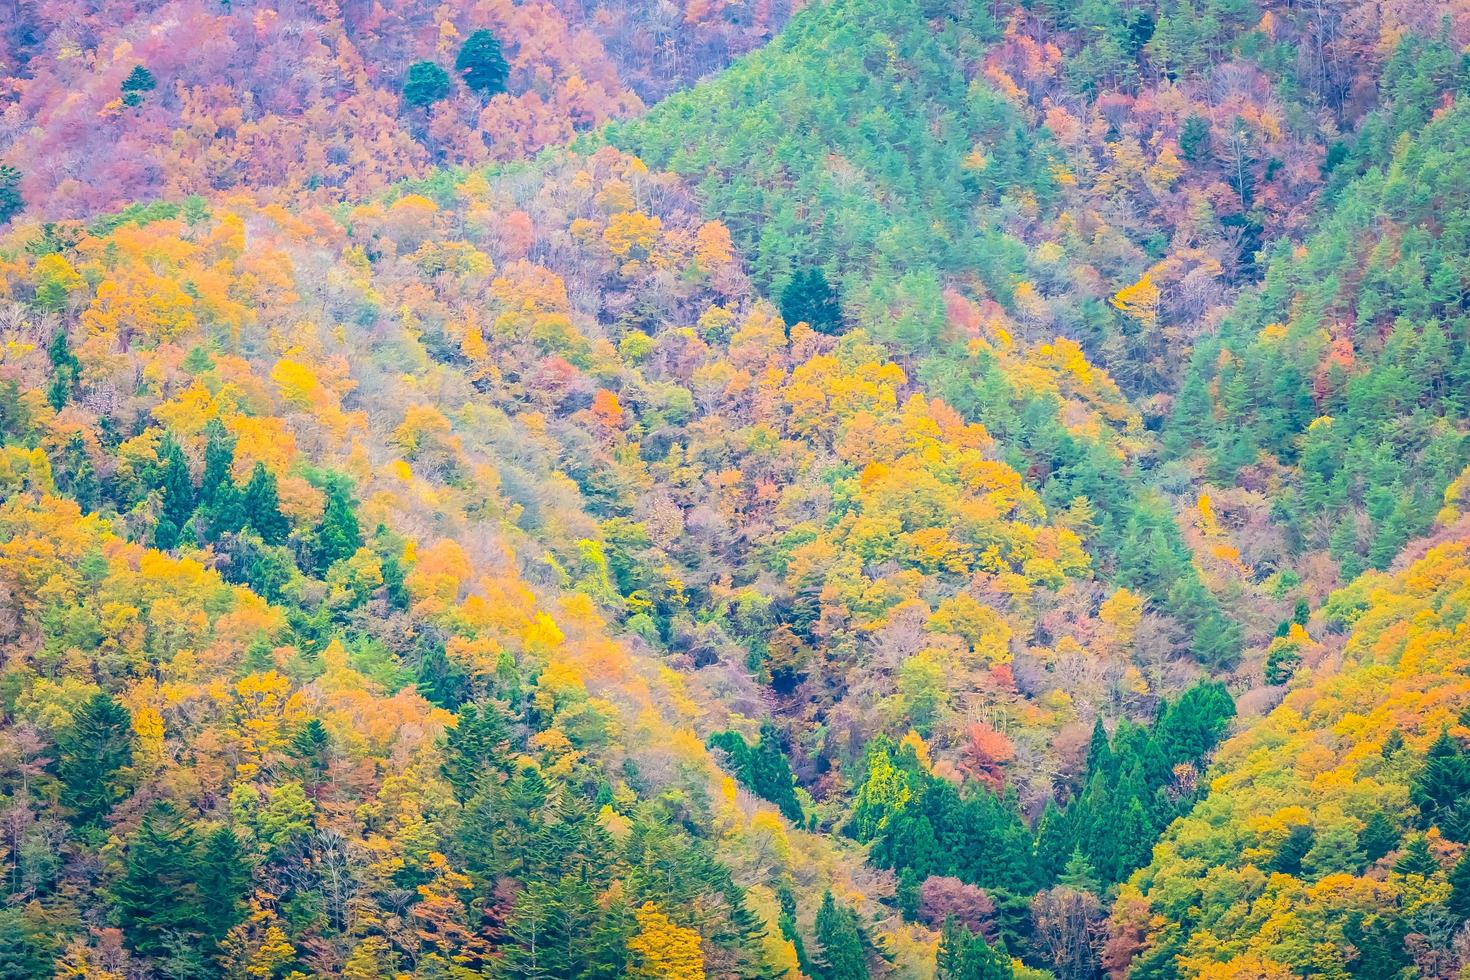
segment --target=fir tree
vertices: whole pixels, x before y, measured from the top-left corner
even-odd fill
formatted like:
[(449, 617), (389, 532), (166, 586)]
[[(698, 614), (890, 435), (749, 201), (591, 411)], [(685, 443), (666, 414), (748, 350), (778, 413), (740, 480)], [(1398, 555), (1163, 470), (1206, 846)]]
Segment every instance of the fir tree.
[(438, 65), (429, 61), (419, 61), (410, 66), (406, 76), (403, 88), (403, 96), (405, 104), (412, 108), (424, 108), (446, 98), (450, 92), (450, 82), (448, 74)]
[(127, 709), (106, 693), (98, 693), (83, 703), (73, 716), (71, 725), (58, 739), (57, 775), (62, 784), (62, 802), (73, 811), (78, 824), (87, 824), (102, 819), (126, 794), (125, 772), (132, 760), (131, 717)]
[(290, 530), (288, 521), (280, 511), (276, 477), (257, 460), (244, 493), (243, 508), (247, 524), (267, 545), (281, 545), (286, 539)]
[(328, 481), (326, 488), (326, 501), (322, 518), (316, 530), (316, 561), (318, 569), (326, 570), (335, 562), (351, 558), (362, 545), (362, 537), (350, 491), (344, 480), (339, 477)]
[(818, 963), (823, 980), (868, 980), (869, 974), (864, 953), (863, 942), (856, 913), (846, 907), (838, 906), (829, 890), (824, 896), (815, 920), (815, 937), (821, 951)]
[(179, 817), (171, 803), (156, 803), (145, 815), (137, 832), (129, 839), (124, 864), (124, 875), (113, 887), (114, 904), (128, 942), (135, 951), (146, 956), (163, 955), (173, 937), (201, 937), (210, 930), (200, 903), (199, 887), (196, 880), (197, 842), (192, 828)]
[(471, 33), (462, 46), (455, 61), (456, 72), (463, 78), (467, 86), (485, 98), (489, 98), (505, 90), (509, 70), (499, 41), (490, 30), (480, 29)]

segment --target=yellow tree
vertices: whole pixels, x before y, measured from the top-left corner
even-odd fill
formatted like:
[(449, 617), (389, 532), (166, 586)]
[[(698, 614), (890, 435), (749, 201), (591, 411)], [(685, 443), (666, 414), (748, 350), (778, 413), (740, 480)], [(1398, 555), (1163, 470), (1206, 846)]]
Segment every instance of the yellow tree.
[(628, 940), (627, 946), (635, 961), (627, 976), (638, 980), (704, 980), (705, 974), (699, 934), (693, 930), (678, 926), (661, 913), (650, 901), (634, 912), (640, 932)]

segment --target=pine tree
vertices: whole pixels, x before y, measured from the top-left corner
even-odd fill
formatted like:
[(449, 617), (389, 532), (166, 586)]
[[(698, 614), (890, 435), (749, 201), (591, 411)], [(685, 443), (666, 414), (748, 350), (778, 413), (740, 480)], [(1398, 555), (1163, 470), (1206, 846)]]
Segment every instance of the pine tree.
[(316, 561), (318, 569), (325, 570), (338, 561), (351, 558), (362, 545), (362, 537), (349, 487), (340, 477), (329, 481), (326, 487), (326, 502), (322, 518), (316, 530)]
[(123, 877), (113, 887), (114, 905), (129, 945), (144, 956), (158, 956), (167, 952), (170, 940), (175, 937), (201, 937), (210, 931), (200, 904), (199, 888), (196, 881), (197, 841), (192, 828), (179, 817), (172, 804), (162, 802), (154, 805), (145, 815), (137, 832), (129, 838)]
[(1406, 875), (1417, 875), (1427, 879), (1440, 870), (1439, 864), (1430, 850), (1427, 837), (1423, 835), (1416, 835), (1393, 864), (1393, 871), (1397, 874)]
[(869, 975), (856, 913), (849, 909), (837, 905), (830, 891), (826, 891), (815, 920), (815, 937), (821, 950), (818, 961), (823, 980), (868, 980)]
[(206, 933), (215, 943), (240, 921), (251, 876), (245, 853), (232, 829), (228, 826), (220, 826), (205, 839), (199, 859), (197, 878), (201, 913)]
[(21, 172), (9, 164), (0, 164), (0, 225), (4, 224), (23, 209), (24, 201), (20, 190)]
[(837, 293), (829, 284), (821, 269), (814, 267), (794, 274), (781, 293), (780, 302), (782, 317), (789, 326), (803, 321), (818, 332), (830, 334), (840, 333), (842, 326), (842, 313)]
[(192, 515), (195, 507), (195, 492), (187, 461), (179, 444), (168, 433), (161, 442), (159, 455), (162, 471), (160, 488), (162, 496), (162, 518), (181, 530)]
[(1398, 847), (1401, 835), (1398, 829), (1385, 813), (1376, 810), (1365, 823), (1364, 829), (1359, 836), (1359, 841), (1365, 860), (1369, 863), (1374, 863)]
[(498, 782), (506, 764), (509, 735), (502, 713), (494, 703), (474, 704), (463, 705), (459, 712), (455, 726), (446, 731), (444, 757), (441, 768), (457, 799), (467, 800), (479, 790), (486, 780)]
[(403, 88), (403, 96), (405, 104), (412, 108), (424, 108), (446, 98), (450, 92), (450, 82), (448, 74), (438, 65), (429, 61), (419, 61), (410, 66), (406, 76)]
[(1452, 891), (1445, 905), (1458, 921), (1470, 920), (1470, 854), (1462, 856), (1448, 875), (1448, 881)]
[(466, 85), (486, 99), (505, 91), (509, 70), (499, 41), (490, 30), (481, 29), (473, 32), (464, 42), (455, 61), (456, 72), (464, 79)]
[(1002, 951), (992, 948), (982, 936), (973, 934), (964, 924), (952, 917), (945, 922), (936, 959), (935, 980), (1011, 980), (1013, 970), (1009, 959)]
[(84, 825), (100, 820), (126, 795), (125, 771), (132, 761), (131, 716), (127, 709), (106, 693), (97, 693), (82, 704), (73, 717), (71, 725), (58, 739), (57, 775), (62, 784), (62, 802), (74, 812), (76, 821)]
[(146, 67), (140, 64), (134, 67), (122, 83), (120, 88), (123, 103), (131, 107), (140, 105), (144, 96), (155, 89), (157, 84), (153, 73)]
[(280, 510), (276, 478), (261, 462), (257, 460), (244, 493), (243, 508), (248, 526), (256, 532), (267, 545), (278, 545), (283, 544), (289, 533), (289, 523)]

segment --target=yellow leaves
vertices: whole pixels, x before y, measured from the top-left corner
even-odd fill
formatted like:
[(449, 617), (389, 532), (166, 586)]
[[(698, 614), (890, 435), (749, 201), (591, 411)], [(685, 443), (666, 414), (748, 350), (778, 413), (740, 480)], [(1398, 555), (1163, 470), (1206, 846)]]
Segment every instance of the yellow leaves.
[(1206, 493), (1202, 493), (1198, 496), (1197, 505), (1198, 518), (1196, 522), (1201, 531), (1207, 535), (1218, 535), (1220, 531), (1217, 521), (1211, 497)]
[(634, 911), (639, 932), (627, 941), (627, 948), (634, 960), (627, 975), (632, 980), (704, 980), (706, 975), (700, 945), (700, 936), (696, 931), (676, 925), (650, 901)]
[(284, 746), (290, 726), (304, 714), (301, 695), (292, 693), (290, 680), (274, 671), (249, 674), (234, 686), (232, 702), (243, 750), (250, 759), (239, 764), (237, 774), (242, 779), (252, 778), (268, 755)]
[(1159, 151), (1154, 162), (1148, 169), (1145, 175), (1146, 183), (1158, 192), (1171, 189), (1183, 172), (1184, 167), (1177, 155), (1172, 144), (1166, 143)]
[(394, 442), (412, 458), (419, 453), (443, 444), (452, 434), (452, 425), (435, 406), (424, 403), (412, 404), (405, 410), (404, 419), (394, 431)]
[(1272, 322), (1261, 328), (1257, 335), (1258, 342), (1267, 346), (1278, 344), (1288, 336), (1288, 330), (1284, 323)]
[(612, 215), (603, 233), (603, 241), (613, 255), (619, 258), (640, 258), (646, 256), (653, 246), (662, 227), (661, 219), (635, 211), (627, 211)]
[(1151, 330), (1157, 326), (1161, 294), (1157, 285), (1153, 282), (1150, 273), (1145, 273), (1138, 281), (1119, 290), (1110, 300), (1111, 305), (1138, 321), (1144, 327)]

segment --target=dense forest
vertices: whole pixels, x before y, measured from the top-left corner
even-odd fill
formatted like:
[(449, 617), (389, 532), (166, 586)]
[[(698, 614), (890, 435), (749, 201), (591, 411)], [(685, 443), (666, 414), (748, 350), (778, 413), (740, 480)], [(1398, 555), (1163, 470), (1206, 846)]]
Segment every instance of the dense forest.
[(1458, 1), (1290, 3), (1265, 0), (694, 0), (681, 4), (550, 0), (14, 0), (0, 25), (0, 977), (80, 980), (382, 978), (925, 980), (1453, 980), (1470, 974), (1470, 11)]

